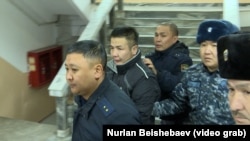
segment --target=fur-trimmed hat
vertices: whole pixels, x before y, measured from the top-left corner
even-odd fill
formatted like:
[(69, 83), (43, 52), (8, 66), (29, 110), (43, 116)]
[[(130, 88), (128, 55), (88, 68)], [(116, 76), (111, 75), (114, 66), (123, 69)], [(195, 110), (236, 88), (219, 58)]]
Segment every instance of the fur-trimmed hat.
[(207, 40), (217, 42), (217, 41), (219, 37), (233, 33), (235, 33), (239, 31), (239, 28), (235, 25), (228, 21), (220, 19), (208, 19), (201, 22), (198, 28), (197, 37), (196, 35), (196, 40), (198, 44), (202, 43), (202, 42)]
[(221, 77), (229, 79), (248, 80), (250, 80), (250, 63), (249, 59), (250, 55), (250, 33), (241, 33), (237, 34), (233, 34), (221, 37), (218, 41), (217, 44), (217, 49), (218, 53), (217, 54), (218, 56), (219, 70)]

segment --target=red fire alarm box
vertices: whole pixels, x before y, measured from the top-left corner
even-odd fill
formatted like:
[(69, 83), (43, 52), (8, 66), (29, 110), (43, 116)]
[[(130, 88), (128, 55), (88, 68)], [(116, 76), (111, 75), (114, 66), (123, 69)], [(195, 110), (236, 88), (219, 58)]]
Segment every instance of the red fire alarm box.
[(32, 87), (39, 87), (52, 81), (52, 80), (57, 73), (60, 68), (62, 64), (62, 46), (58, 45), (54, 45), (52, 46), (46, 47), (34, 50), (28, 52), (27, 56), (28, 60), (29, 72), (28, 77), (29, 81), (29, 85)]

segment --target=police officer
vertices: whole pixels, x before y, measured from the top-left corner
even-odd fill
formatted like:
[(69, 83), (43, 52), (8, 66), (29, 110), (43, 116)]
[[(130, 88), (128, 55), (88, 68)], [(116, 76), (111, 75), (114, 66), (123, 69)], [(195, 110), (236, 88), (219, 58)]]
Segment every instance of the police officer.
[(228, 97), (230, 106), (231, 112), (236, 124), (250, 125), (250, 63), (249, 59), (250, 49), (250, 32), (244, 33), (234, 34), (226, 36), (221, 37), (218, 41), (218, 52), (219, 68), (221, 77), (228, 79), (228, 83), (229, 93)]
[[(157, 75), (157, 79), (161, 89), (161, 96), (160, 101), (169, 98), (170, 93), (171, 93), (175, 86), (179, 83), (184, 71), (190, 66), (192, 65), (192, 60), (190, 56), (189, 57), (189, 52), (188, 48), (184, 43), (179, 41), (178, 36), (178, 27), (173, 23), (167, 23), (165, 22), (160, 24), (156, 27), (154, 39), (155, 49), (154, 53), (150, 53), (145, 56), (144, 63)], [(161, 123), (164, 124), (179, 124), (180, 120), (187, 114), (183, 113), (181, 114), (172, 116), (168, 115), (168, 116), (161, 117)]]
[(90, 40), (85, 40), (83, 41), (79, 41), (70, 46), (68, 49), (65, 62), (66, 74), (66, 78), (72, 93), (75, 94), (75, 101), (79, 107), (75, 112), (73, 123), (73, 128), (72, 141), (85, 141), (89, 140), (94, 141), (103, 141), (103, 124), (141, 124), (139, 113), (131, 99), (115, 84), (106, 77), (105, 72), (107, 57), (106, 52), (104, 48), (99, 42)]

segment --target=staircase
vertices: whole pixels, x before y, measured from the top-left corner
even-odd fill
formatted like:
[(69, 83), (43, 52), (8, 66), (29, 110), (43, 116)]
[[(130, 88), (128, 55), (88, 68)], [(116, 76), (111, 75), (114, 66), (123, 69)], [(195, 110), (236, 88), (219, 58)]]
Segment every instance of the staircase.
[(178, 26), (179, 30), (179, 40), (183, 42), (189, 46), (190, 54), (192, 58), (194, 63), (200, 62), (199, 51), (199, 46), (196, 42), (196, 33), (200, 22), (205, 19), (222, 18), (222, 5), (217, 3), (218, 4), (196, 4), (198, 3), (190, 4), (185, 4), (177, 3), (179, 4), (171, 3), (161, 3), (163, 4), (155, 3), (145, 3), (141, 4), (131, 3), (124, 3), (123, 11), (116, 10), (114, 18), (114, 27), (123, 25), (135, 27), (139, 33), (139, 46), (141, 49), (143, 57), (146, 53), (154, 51), (154, 45), (153, 40), (154, 36), (155, 28), (159, 23), (163, 22), (167, 22), (169, 21), (174, 23)]

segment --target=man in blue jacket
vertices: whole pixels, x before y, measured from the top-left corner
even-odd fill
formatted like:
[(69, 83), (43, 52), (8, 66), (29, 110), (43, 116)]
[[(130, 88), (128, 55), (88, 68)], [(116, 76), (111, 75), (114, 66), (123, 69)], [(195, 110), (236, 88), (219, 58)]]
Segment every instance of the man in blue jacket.
[[(173, 23), (161, 23), (156, 27), (154, 41), (155, 47), (155, 51), (152, 53), (150, 53), (145, 56), (144, 63), (156, 74), (158, 82), (160, 86), (161, 90), (161, 96), (160, 101), (170, 97), (169, 96), (169, 95), (177, 84), (179, 83), (182, 76), (184, 72), (188, 67), (192, 65), (192, 60), (190, 56), (189, 55), (189, 50), (187, 46), (185, 44), (178, 40), (178, 27)], [(186, 113), (180, 113), (182, 114), (171, 116), (165, 116), (160, 117), (161, 119), (161, 123), (164, 124), (179, 124), (180, 121), (181, 123), (182, 118), (186, 116)]]
[(133, 124), (141, 124), (139, 114), (132, 100), (121, 90), (111, 81), (106, 77), (105, 72), (106, 67), (107, 57), (105, 49), (99, 42), (90, 40), (86, 40), (82, 41), (79, 41), (70, 46), (68, 49), (65, 62), (66, 74), (66, 78), (72, 93), (75, 94), (75, 101), (79, 108), (75, 111), (73, 124), (73, 128), (72, 141), (103, 141), (103, 125), (108, 124), (124, 125)]

